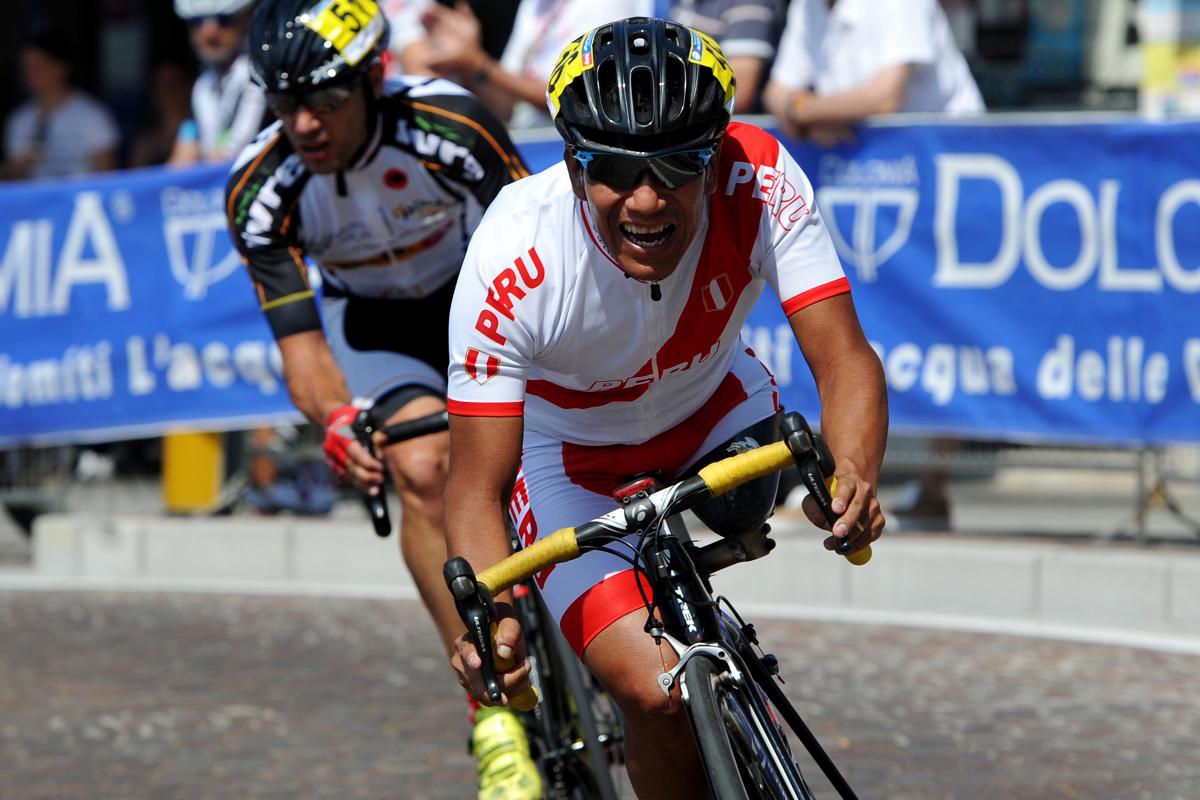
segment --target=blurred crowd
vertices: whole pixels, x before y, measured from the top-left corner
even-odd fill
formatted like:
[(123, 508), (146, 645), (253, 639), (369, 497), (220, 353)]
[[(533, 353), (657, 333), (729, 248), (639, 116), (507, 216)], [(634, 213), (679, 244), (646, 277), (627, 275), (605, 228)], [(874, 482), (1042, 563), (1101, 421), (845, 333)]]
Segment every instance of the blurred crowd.
[[(581, 32), (609, 20), (634, 15), (667, 16), (704, 31), (720, 42), (739, 81), (737, 113), (773, 112), (787, 133), (830, 144), (850, 135), (850, 125), (866, 116), (895, 111), (981, 112), (983, 103), (954, 34), (974, 35), (960, 20), (970, 5), (952, 0), (910, 0), (880, 3), (869, 0), (685, 0), (514, 0), (510, 2), (436, 2), (432, 0), (381, 0), (392, 25), (390, 71), (451, 78), (474, 92), (514, 128), (547, 125), (544, 102), (546, 80), (562, 47)], [(30, 33), (20, 50), (20, 72), (27, 98), (4, 121), (4, 159), (0, 172), (5, 179), (48, 178), (159, 164), (178, 166), (229, 159), (268, 119), (263, 95), (251, 81), (245, 53), (245, 31), (254, 0), (174, 0), (174, 11), (187, 29), (194, 57), (157, 61), (146, 78), (147, 109), (128, 142), (122, 140), (116, 115), (100, 100), (75, 87), (70, 35), (47, 27)]]

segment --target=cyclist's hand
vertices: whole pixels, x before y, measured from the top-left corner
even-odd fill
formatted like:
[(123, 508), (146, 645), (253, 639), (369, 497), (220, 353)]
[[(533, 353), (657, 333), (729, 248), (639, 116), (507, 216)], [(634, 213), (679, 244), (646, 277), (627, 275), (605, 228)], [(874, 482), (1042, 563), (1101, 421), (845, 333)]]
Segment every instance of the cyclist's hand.
[[(526, 658), (525, 645), (519, 624), (512, 614), (511, 606), (498, 602), (497, 607), (500, 616), (495, 641), (496, 660), (509, 659), (516, 665), (507, 672), (497, 671), (503, 692), (502, 703), (507, 704), (512, 697), (516, 697), (523, 692), (529, 681), (530, 666)], [(484, 683), (481, 670), (482, 662), (472, 640), (465, 633), (454, 640), (455, 651), (451, 658), (451, 665), (457, 674), (460, 684), (474, 700), (483, 705), (492, 705)]]
[(360, 489), (372, 495), (378, 493), (378, 486), (383, 482), (383, 464), (370, 454), (356, 439), (351, 426), (360, 410), (352, 405), (343, 405), (334, 409), (327, 417), (324, 450), (326, 462), (338, 477), (352, 482)]
[(874, 485), (860, 476), (853, 464), (847, 459), (841, 459), (838, 466), (836, 491), (832, 499), (833, 513), (840, 515), (832, 527), (827, 523), (814, 498), (808, 495), (803, 502), (803, 509), (810, 520), (816, 525), (834, 534), (823, 542), (826, 549), (835, 550), (842, 539), (847, 537), (852, 543), (851, 552), (861, 549), (881, 536), (885, 522), (876, 494)]

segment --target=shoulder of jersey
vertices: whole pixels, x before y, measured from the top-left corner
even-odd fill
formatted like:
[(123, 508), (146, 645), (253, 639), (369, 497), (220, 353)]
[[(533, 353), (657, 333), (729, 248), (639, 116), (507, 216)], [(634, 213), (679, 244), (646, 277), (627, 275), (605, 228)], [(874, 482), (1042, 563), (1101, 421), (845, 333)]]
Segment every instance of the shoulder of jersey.
[(240, 231), (248, 223), (251, 209), (259, 205), (259, 195), (270, 199), (263, 202), (272, 221), (267, 228), (283, 225), (310, 174), (283, 131), (281, 123), (277, 122), (259, 133), (257, 137), (241, 151), (233, 166), (226, 187), (227, 215), (231, 225)]
[(440, 95), (459, 95), (474, 96), (468, 90), (456, 83), (446, 79), (403, 75), (399, 75), (385, 80), (383, 93), (384, 97), (405, 96), (416, 98)]
[(774, 166), (778, 161), (782, 144), (775, 136), (755, 125), (735, 121), (730, 123), (727, 129), (721, 155), (723, 162), (728, 163), (732, 161), (748, 161), (753, 164)]

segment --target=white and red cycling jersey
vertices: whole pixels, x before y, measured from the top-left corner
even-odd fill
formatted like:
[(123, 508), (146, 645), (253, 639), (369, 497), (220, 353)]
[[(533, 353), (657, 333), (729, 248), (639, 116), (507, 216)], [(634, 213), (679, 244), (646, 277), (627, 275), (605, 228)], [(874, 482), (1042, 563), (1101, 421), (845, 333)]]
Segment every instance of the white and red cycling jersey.
[(676, 272), (658, 284), (659, 299), (653, 299), (650, 286), (627, 277), (599, 239), (588, 205), (574, 195), (564, 163), (505, 187), (487, 212), (470, 243), (452, 305), (448, 399), (450, 413), (473, 416), (524, 416), (526, 429), (567, 442), (594, 445), (644, 442), (687, 419), (716, 392), (744, 346), (738, 343), (740, 331), (766, 283), (773, 288), (788, 315), (818, 301), (850, 290), (830, 238), (813, 204), (812, 184), (775, 137), (754, 126), (731, 122), (720, 153), (717, 191), (710, 196), (701, 226)]
[[(771, 284), (788, 316), (813, 303), (850, 290), (830, 238), (815, 208), (810, 182), (776, 139), (755, 126), (731, 123), (720, 152), (717, 192), (709, 196), (700, 228), (676, 271), (658, 285), (655, 300), (648, 285), (626, 277), (599, 239), (587, 204), (576, 199), (563, 163), (503, 188), (471, 240), (452, 304), (448, 408), (453, 415), (524, 416), (522, 463), (509, 511), (523, 544), (613, 510), (612, 490), (632, 474), (657, 470), (672, 481), (706, 454), (779, 409), (772, 376), (738, 337), (765, 284)], [(596, 551), (535, 576), (547, 606), (578, 655), (608, 625), (643, 606), (644, 596), (628, 563), (612, 553)]]

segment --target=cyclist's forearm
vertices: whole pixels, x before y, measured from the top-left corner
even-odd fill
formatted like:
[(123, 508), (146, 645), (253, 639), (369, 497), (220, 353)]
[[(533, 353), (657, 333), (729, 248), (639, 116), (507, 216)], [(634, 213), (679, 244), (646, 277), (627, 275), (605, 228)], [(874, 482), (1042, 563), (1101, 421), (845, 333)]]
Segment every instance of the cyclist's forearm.
[(874, 484), (877, 480), (885, 448), (888, 423), (887, 400), (882, 368), (873, 351), (864, 346), (855, 352), (843, 352), (838, 368), (818, 382), (818, 389), (822, 405), (821, 430), (841, 468), (852, 466), (857, 474)]
[(470, 563), (477, 573), (497, 563), (509, 555), (511, 550), (501, 504), (497, 501), (487, 503), (479, 502), (478, 498), (468, 500), (448, 486), (446, 497), (446, 523), (448, 556), (462, 556)]
[(337, 407), (349, 403), (351, 396), (343, 375), (336, 362), (322, 332), (318, 330), (292, 334), (279, 339), (279, 344), (283, 357), (285, 379), (292, 401), (305, 416), (315, 423), (323, 425), (328, 414)]
[(867, 481), (876, 483), (886, 441), (887, 425), (887, 399), (882, 366), (862, 331), (849, 293), (824, 300), (791, 315), (789, 322), (815, 379), (822, 407), (821, 431), (838, 462), (838, 471), (843, 474), (850, 468)]

